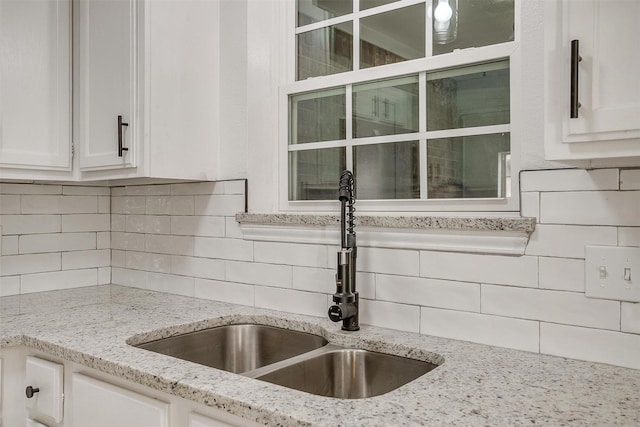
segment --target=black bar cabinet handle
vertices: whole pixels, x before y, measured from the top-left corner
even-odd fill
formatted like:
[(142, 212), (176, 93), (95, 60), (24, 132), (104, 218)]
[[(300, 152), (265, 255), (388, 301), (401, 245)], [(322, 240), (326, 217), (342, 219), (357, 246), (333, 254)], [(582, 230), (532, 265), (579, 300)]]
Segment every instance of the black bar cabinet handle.
[(118, 115), (117, 120), (118, 118), (118, 155), (119, 157), (123, 157), (123, 151), (128, 151), (129, 149), (130, 148), (124, 147), (123, 146), (123, 126), (128, 126), (128, 123), (124, 123), (121, 115)]
[(578, 118), (578, 111), (581, 106), (579, 99), (578, 88), (579, 68), (579, 64), (582, 60), (582, 58), (579, 54), (579, 40), (571, 40), (571, 68), (570, 111), (570, 118)]

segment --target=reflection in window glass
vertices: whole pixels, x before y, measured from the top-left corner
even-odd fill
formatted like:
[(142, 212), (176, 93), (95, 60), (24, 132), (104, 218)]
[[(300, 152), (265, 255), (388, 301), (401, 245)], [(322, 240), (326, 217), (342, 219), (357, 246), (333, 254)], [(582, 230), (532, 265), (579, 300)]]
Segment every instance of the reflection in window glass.
[(300, 144), (312, 142), (339, 140), (346, 137), (345, 119), (346, 111), (345, 88), (340, 88), (295, 95), (290, 97), (290, 120), (291, 126), (289, 140), (289, 144)]
[(427, 140), (427, 167), (428, 199), (474, 198), (489, 198), (504, 197), (510, 185), (510, 172), (506, 163), (509, 158), (510, 146), (510, 138), (508, 133), (494, 134)]
[(364, 10), (376, 7), (387, 4), (392, 3), (399, 0), (360, 0), (359, 6), (360, 10)]
[(432, 0), (432, 10), (431, 17), (433, 24), (433, 55), (437, 55), (452, 52), (456, 49), (485, 46), (512, 41), (514, 40), (514, 0)]
[(367, 17), (360, 19), (360, 69), (425, 57), (425, 4), (415, 5)]
[(356, 182), (356, 196), (361, 199), (415, 199), (420, 197), (418, 141), (403, 142), (371, 145), (363, 145), (354, 147), (354, 170)]
[(297, 26), (302, 26), (339, 16), (353, 12), (352, 11), (352, 2), (343, 0), (297, 0)]
[(352, 22), (348, 22), (305, 32), (297, 35), (297, 80), (303, 80), (312, 77), (328, 75), (352, 70), (353, 65), (352, 54), (353, 49)]
[(398, 79), (385, 80), (353, 86), (353, 138), (363, 137), (400, 134), (404, 133), (415, 132), (419, 131), (418, 76), (411, 76)]
[(340, 173), (346, 168), (345, 148), (330, 148), (326, 149), (295, 151), (289, 153), (289, 200), (332, 200), (337, 199), (337, 192)]
[(509, 65), (508, 60), (494, 63), (484, 64), (431, 73), (427, 73), (427, 131), (437, 130), (503, 124), (509, 123), (510, 117), (510, 102)]

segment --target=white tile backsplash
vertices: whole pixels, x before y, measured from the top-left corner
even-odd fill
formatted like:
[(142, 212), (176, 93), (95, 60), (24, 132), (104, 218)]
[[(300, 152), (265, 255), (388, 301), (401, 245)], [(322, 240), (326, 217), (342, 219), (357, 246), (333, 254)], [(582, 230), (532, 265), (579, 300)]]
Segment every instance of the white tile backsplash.
[[(524, 171), (521, 175), (521, 214), (538, 218), (538, 224), (527, 245), (525, 256), (509, 256), (359, 247), (357, 285), (361, 300), (361, 323), (494, 345), (639, 368), (640, 304), (585, 298), (584, 293), (584, 245), (640, 246), (640, 169), (608, 169), (589, 170)], [(113, 283), (284, 311), (325, 317), (335, 286), (336, 245), (325, 245), (244, 240), (234, 214), (244, 210), (244, 180), (230, 182), (162, 184), (108, 188), (104, 187), (19, 184), (0, 184), (0, 223), (3, 232), (0, 265), (0, 296), (67, 287)], [(92, 236), (94, 246), (82, 250), (74, 246), (81, 235)], [(21, 250), (54, 252), (18, 254)]]

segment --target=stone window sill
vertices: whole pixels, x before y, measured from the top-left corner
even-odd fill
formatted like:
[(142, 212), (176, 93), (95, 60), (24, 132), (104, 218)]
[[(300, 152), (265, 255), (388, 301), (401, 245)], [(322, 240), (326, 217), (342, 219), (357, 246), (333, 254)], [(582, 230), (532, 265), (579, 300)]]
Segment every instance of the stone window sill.
[[(523, 256), (529, 238), (535, 227), (535, 218), (519, 217), (425, 216), (369, 216), (363, 215), (356, 218), (356, 231), (358, 238), (358, 246), (366, 247), (394, 248), (458, 252)], [(249, 240), (317, 244), (340, 244), (339, 216), (335, 215), (238, 213), (235, 218), (239, 223), (245, 239)]]

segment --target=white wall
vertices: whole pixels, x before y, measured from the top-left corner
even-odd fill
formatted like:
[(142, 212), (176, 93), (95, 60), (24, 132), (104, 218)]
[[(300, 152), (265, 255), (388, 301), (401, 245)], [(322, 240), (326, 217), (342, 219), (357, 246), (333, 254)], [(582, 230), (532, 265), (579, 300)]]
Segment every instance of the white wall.
[(1, 229), (0, 284), (0, 296), (110, 283), (110, 187), (93, 187), (0, 183), (0, 225)]

